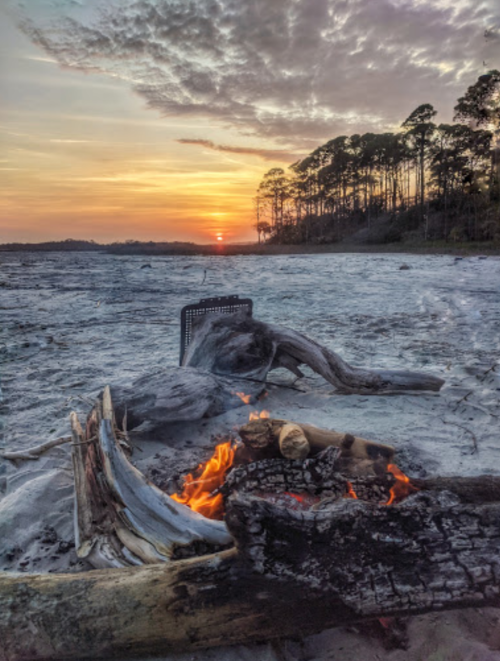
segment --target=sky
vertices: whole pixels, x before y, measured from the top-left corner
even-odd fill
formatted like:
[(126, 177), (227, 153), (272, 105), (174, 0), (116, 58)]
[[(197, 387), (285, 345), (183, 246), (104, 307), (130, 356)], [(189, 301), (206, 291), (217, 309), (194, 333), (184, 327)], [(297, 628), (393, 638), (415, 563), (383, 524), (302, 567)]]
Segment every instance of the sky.
[(285, 168), (336, 135), (395, 130), (418, 105), (431, 102), (439, 112), (437, 122), (451, 121), (456, 100), (483, 72), (500, 67), (500, 0), (239, 0), (1, 0), (0, 19), (0, 243), (82, 238), (105, 242), (131, 240), (214, 242), (218, 236), (229, 242), (256, 240), (253, 196), (265, 172), (274, 167)]

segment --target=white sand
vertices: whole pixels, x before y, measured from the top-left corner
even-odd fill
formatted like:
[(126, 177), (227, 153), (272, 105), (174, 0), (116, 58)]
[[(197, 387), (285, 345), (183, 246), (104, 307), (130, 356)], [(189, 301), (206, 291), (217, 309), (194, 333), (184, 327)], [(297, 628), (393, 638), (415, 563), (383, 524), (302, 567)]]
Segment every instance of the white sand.
[[(370, 367), (427, 370), (447, 380), (441, 394), (392, 396), (337, 396), (329, 385), (311, 373), (294, 385), (301, 391), (271, 386), (265, 405), (275, 417), (285, 417), (392, 443), (397, 447), (398, 464), (411, 475), (461, 475), (500, 474), (500, 257), (457, 259), (449, 256), (345, 255), (217, 257), (125, 257), (86, 253), (0, 253), (0, 356), (2, 372), (4, 434), (0, 449), (19, 450), (68, 433), (68, 414), (73, 409), (85, 416), (95, 396), (106, 383), (127, 383), (157, 366), (178, 364), (180, 307), (204, 297), (235, 293), (253, 297), (255, 317), (302, 331), (340, 353), (351, 364)], [(87, 569), (74, 555), (72, 519), (72, 477), (68, 446), (55, 449), (36, 462), (14, 464), (0, 459), (0, 570), (59, 571)], [(168, 659), (280, 659), (367, 659), (459, 661), (500, 659), (499, 611), (489, 610), (419, 616), (410, 622), (411, 650), (386, 653), (380, 643), (363, 634), (339, 629), (308, 638), (302, 647), (290, 642), (280, 650), (270, 645), (203, 652)], [(135, 463), (147, 473), (155, 465), (195, 463), (200, 455), (210, 453), (211, 435), (223, 433), (244, 422), (249, 412), (245, 406), (217, 419), (169, 428), (155, 443), (136, 435)], [(295, 377), (278, 371), (269, 377), (276, 382), (291, 385)], [(404, 261), (411, 270), (398, 270)]]

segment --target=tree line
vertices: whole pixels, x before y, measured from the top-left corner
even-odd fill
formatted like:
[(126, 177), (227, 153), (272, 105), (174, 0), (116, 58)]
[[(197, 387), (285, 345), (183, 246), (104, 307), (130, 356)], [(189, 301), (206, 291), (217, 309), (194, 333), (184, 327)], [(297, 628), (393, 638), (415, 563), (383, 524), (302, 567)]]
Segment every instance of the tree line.
[(494, 70), (481, 76), (456, 103), (453, 124), (434, 124), (436, 111), (431, 104), (424, 104), (415, 109), (402, 124), (398, 132), (356, 134), (336, 137), (292, 165), (287, 172), (281, 168), (272, 168), (264, 176), (255, 196), (256, 228), (259, 237), (278, 243), (314, 243), (339, 241), (362, 230), (371, 242), (384, 242), (414, 236), (426, 239), (463, 240), (500, 240), (500, 71)]

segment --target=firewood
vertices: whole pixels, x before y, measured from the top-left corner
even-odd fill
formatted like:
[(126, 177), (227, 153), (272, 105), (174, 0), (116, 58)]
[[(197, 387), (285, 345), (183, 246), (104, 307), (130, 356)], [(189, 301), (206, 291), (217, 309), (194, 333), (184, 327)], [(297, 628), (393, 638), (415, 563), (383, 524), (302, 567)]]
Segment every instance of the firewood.
[[(0, 657), (9, 661), (139, 657), (205, 649), (214, 646), (302, 636), (330, 627), (386, 616), (404, 616), (432, 611), (475, 606), (497, 606), (500, 602), (500, 500), (477, 505), (474, 492), (482, 493), (479, 477), (474, 484), (467, 480), (467, 501), (447, 491), (421, 491), (395, 506), (382, 506), (341, 498), (325, 510), (295, 513), (250, 495), (236, 492), (228, 503), (227, 522), (238, 549), (196, 559), (131, 568), (104, 570), (68, 575), (0, 574)], [(500, 478), (488, 478), (492, 492), (498, 493)], [(454, 478), (456, 486), (462, 478)]]
[(281, 453), (285, 458), (293, 460), (304, 460), (309, 454), (311, 449), (308, 440), (307, 440), (301, 427), (294, 423), (287, 423), (281, 428), (278, 439), (279, 448)]
[(238, 432), (244, 444), (256, 452), (261, 452), (265, 449), (274, 450), (275, 457), (282, 453), (280, 439), (287, 436), (289, 431), (293, 429), (292, 442), (294, 437), (300, 438), (302, 452), (309, 446), (310, 454), (314, 455), (328, 447), (332, 446), (340, 448), (344, 463), (344, 468), (348, 473), (361, 475), (367, 473), (381, 474), (386, 471), (389, 464), (393, 463), (394, 453), (394, 447), (378, 443), (346, 433), (321, 429), (312, 425), (301, 423), (294, 423), (284, 420), (270, 418), (251, 421), (240, 428)]

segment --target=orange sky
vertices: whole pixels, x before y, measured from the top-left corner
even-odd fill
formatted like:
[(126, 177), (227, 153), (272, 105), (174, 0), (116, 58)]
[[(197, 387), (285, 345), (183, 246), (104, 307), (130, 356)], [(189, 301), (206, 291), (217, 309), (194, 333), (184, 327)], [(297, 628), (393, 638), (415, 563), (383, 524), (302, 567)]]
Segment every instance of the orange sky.
[(118, 3), (87, 0), (3, 0), (0, 15), (0, 242), (83, 238), (106, 242), (127, 239), (214, 242), (220, 233), (228, 241), (255, 241), (253, 198), (264, 173), (273, 167), (285, 167), (336, 135), (395, 130), (418, 105), (431, 102), (440, 113), (438, 121), (450, 122), (455, 101), (487, 68), (500, 67), (500, 6), (497, 0), (352, 0), (189, 0), (122, 0)]
[(220, 232), (227, 241), (256, 240), (252, 197), (264, 173), (271, 167), (288, 165), (278, 160), (266, 161), (256, 155), (225, 153), (194, 144), (182, 144), (176, 141), (183, 136), (201, 140), (209, 136), (212, 141), (234, 141), (252, 148), (258, 147), (258, 141), (246, 139), (227, 129), (223, 130), (212, 122), (159, 117), (157, 113), (146, 108), (143, 100), (132, 93), (126, 80), (62, 69), (29, 41), (7, 17), (9, 24), (1, 43), (1, 91), (4, 100), (0, 113), (1, 152), (0, 157), (0, 243), (15, 241), (33, 242), (72, 237), (106, 242), (132, 239), (162, 241), (184, 240), (205, 243), (214, 242)]

